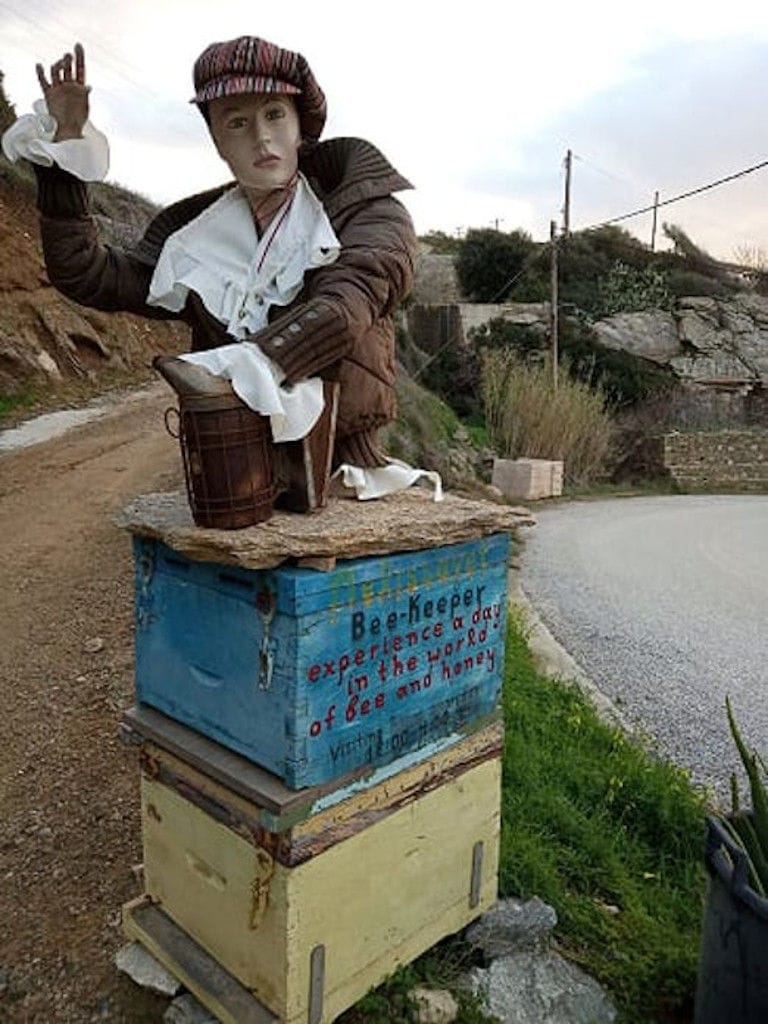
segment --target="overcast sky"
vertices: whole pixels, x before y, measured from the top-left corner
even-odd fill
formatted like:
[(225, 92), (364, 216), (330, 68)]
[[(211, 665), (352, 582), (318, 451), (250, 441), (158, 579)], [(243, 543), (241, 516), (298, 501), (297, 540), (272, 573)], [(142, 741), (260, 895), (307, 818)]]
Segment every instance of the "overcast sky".
[[(84, 43), (92, 92), (92, 121), (108, 135), (112, 150), (111, 178), (162, 203), (219, 183), (228, 178), (195, 108), (190, 105), (192, 61), (209, 42), (252, 33), (305, 54), (327, 96), (330, 116), (324, 136), (360, 135), (375, 143), (417, 188), (402, 195), (421, 232), (497, 225), (504, 230), (523, 227), (539, 240), (549, 236), (549, 220), (562, 218), (564, 152), (574, 150), (571, 227), (584, 227), (650, 204), (657, 188), (662, 200), (768, 159), (768, 118), (765, 93), (768, 8), (765, 3), (647, 0), (643, 5), (587, 0), (548, 3), (477, 0), (455, 5), (414, 0), (367, 4), (352, 0), (282, 0), (269, 4), (225, 0), (0, 0), (0, 64), (7, 92), (20, 115), (38, 95), (34, 62), (50, 63), (78, 40)], [(768, 168), (661, 211), (660, 218), (682, 225), (700, 245), (729, 259), (740, 246), (768, 248)], [(650, 240), (651, 217), (647, 214), (623, 223), (643, 240)]]

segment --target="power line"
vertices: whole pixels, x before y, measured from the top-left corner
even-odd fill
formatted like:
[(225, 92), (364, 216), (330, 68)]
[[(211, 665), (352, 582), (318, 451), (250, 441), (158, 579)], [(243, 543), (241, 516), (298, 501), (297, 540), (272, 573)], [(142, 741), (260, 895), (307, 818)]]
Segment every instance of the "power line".
[(591, 160), (580, 154), (573, 152), (573, 157), (581, 163), (592, 170), (615, 182), (629, 187), (636, 192), (646, 192), (651, 190), (641, 185), (637, 181), (621, 176), (602, 167)]
[(768, 159), (742, 170), (676, 196), (670, 198), (610, 219), (599, 222), (580, 230), (588, 230), (593, 227), (601, 227), (616, 223), (643, 214), (651, 212), (656, 208), (668, 205), (704, 192), (759, 170), (768, 166)]
[[(96, 51), (96, 60), (117, 78), (156, 100), (156, 93), (119, 68), (119, 64), (124, 68), (133, 70), (127, 62), (113, 49), (91, 38), (85, 45), (88, 52)], [(71, 36), (66, 42), (68, 30), (59, 20), (46, 12), (46, 17), (51, 24), (59, 27), (47, 28), (46, 32), (49, 37), (56, 36), (68, 50), (72, 46)], [(0, 4), (1, 9), (36, 29), (39, 34), (41, 21), (33, 18), (5, 2)], [(27, 4), (32, 11), (36, 10), (33, 4)], [(40, 18), (44, 17), (41, 12)]]

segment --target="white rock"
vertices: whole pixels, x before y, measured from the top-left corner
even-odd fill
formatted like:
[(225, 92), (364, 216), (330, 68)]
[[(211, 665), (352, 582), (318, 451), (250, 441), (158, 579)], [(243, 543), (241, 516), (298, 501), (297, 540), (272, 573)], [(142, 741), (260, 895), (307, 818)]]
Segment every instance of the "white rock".
[(616, 1011), (597, 982), (556, 953), (542, 954), (530, 951), (522, 952), (494, 961), (488, 970), (476, 969), (470, 973), (469, 980), (473, 991), (483, 999), (488, 1011), (504, 1024), (613, 1024), (616, 1018)]
[(115, 957), (115, 963), (118, 969), (129, 976), (134, 982), (144, 988), (150, 989), (163, 995), (174, 996), (179, 992), (181, 985), (173, 975), (136, 941), (120, 948)]
[(527, 901), (512, 899), (499, 901), (467, 929), (466, 938), (469, 943), (481, 949), (488, 960), (509, 956), (524, 950), (544, 950), (549, 946), (550, 933), (557, 923), (557, 915), (553, 908), (535, 896)]
[(420, 1024), (452, 1024), (458, 1015), (459, 1010), (457, 1002), (451, 993), (446, 990), (436, 990), (418, 987), (411, 991), (410, 995), (417, 1008), (417, 1019)]
[(44, 372), (55, 379), (59, 380), (63, 377), (56, 363), (46, 350), (41, 349), (36, 355), (37, 361)]
[(219, 1019), (214, 1016), (188, 992), (173, 1000), (163, 1016), (164, 1024), (219, 1024)]

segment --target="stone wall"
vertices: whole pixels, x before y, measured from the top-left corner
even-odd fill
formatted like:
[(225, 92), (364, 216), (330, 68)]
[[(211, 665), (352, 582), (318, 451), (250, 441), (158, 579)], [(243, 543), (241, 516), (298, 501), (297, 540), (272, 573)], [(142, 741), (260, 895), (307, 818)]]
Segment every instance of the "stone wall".
[(433, 353), (446, 344), (467, 345), (471, 331), (497, 318), (501, 318), (515, 325), (533, 330), (544, 336), (549, 331), (549, 303), (525, 303), (491, 304), (467, 303), (433, 304), (413, 303), (407, 307), (407, 321), (408, 331), (415, 344), (424, 351)]
[(768, 430), (724, 430), (723, 431), (675, 432), (664, 435), (660, 440), (660, 456), (664, 468), (683, 491), (716, 490), (755, 493), (768, 493)]

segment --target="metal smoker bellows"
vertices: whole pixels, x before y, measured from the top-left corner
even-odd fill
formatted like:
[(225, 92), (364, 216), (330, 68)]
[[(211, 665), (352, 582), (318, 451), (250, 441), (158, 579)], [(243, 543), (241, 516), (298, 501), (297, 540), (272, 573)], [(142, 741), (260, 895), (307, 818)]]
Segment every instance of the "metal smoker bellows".
[[(308, 436), (300, 441), (281, 444), (273, 443), (268, 418), (253, 411), (238, 398), (228, 382), (189, 362), (173, 357), (158, 357), (152, 364), (177, 393), (180, 408), (166, 411), (166, 427), (180, 442), (188, 498), (194, 522), (197, 526), (236, 530), (270, 519), (276, 505), (300, 512), (312, 511), (326, 506), (338, 400), (338, 384), (324, 384), (326, 404), (320, 419)], [(178, 417), (178, 433), (169, 425), (172, 412)]]

